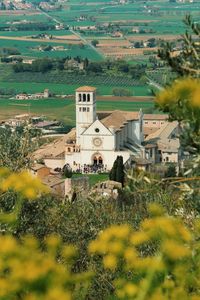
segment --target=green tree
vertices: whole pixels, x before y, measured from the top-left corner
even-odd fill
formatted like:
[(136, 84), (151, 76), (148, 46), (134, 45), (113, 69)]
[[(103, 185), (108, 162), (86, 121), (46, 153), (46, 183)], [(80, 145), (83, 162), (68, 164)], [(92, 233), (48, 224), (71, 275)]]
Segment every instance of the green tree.
[(116, 173), (118, 162), (117, 157), (113, 164), (113, 166), (109, 174), (109, 179), (115, 181), (116, 181)]
[(121, 96), (119, 97), (126, 96), (132, 96), (132, 92), (128, 89), (120, 88), (114, 88), (112, 91), (113, 95), (116, 96)]
[(194, 77), (200, 77), (200, 49), (199, 45), (200, 29), (200, 25), (198, 22), (194, 22), (191, 16), (187, 15), (184, 22), (188, 29), (183, 36), (182, 41), (182, 49), (176, 54), (173, 48), (173, 45), (168, 43), (164, 45), (166, 46), (159, 51), (159, 57), (165, 61), (171, 66), (172, 70), (176, 72), (177, 74), (182, 76), (185, 75), (191, 75)]
[(115, 160), (112, 168), (109, 175), (110, 180), (117, 181), (122, 183), (122, 185), (124, 185), (124, 181), (125, 175), (124, 170), (123, 157), (121, 156), (117, 156), (116, 160)]
[(10, 128), (0, 129), (0, 165), (6, 167), (7, 167), (11, 170), (15, 171), (27, 168), (31, 165), (32, 161), (31, 157), (31, 153), (36, 149), (38, 141), (38, 139), (32, 139), (31, 130), (26, 127), (22, 127), (24, 128), (20, 128), (20, 130), (16, 130), (12, 132)]
[(122, 156), (118, 156), (117, 164), (116, 175), (116, 181), (120, 182), (120, 184), (121, 182), (123, 187), (124, 185), (124, 180), (125, 176), (124, 169), (123, 158)]
[(64, 177), (69, 178), (71, 178), (73, 174), (72, 171), (71, 167), (70, 169), (68, 165), (65, 165), (63, 168), (63, 173)]
[(174, 164), (170, 164), (167, 169), (166, 174), (165, 172), (165, 177), (176, 177), (177, 175), (176, 166)]
[(97, 40), (92, 40), (91, 43), (95, 48), (99, 43), (99, 41)]

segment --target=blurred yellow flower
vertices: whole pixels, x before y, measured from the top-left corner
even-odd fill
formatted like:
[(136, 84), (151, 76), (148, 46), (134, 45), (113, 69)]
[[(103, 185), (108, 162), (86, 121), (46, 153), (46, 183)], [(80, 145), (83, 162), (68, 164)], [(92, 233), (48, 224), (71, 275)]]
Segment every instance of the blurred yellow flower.
[(162, 107), (166, 105), (170, 105), (171, 103), (175, 103), (179, 101), (185, 101), (189, 107), (200, 108), (200, 80), (198, 79), (192, 78), (188, 78), (180, 79), (175, 81), (172, 86), (168, 87), (164, 90), (159, 93), (156, 99), (156, 102)]
[(166, 256), (167, 257), (173, 260), (177, 260), (182, 259), (190, 255), (191, 253), (191, 252), (186, 246), (179, 244), (179, 243), (172, 240), (166, 240), (163, 242), (162, 249), (163, 251)]
[(126, 283), (128, 284), (125, 284), (124, 288), (125, 294), (129, 297), (133, 296), (137, 293), (138, 289), (136, 285), (131, 283)]
[(114, 270), (117, 266), (117, 258), (113, 255), (110, 254), (106, 255), (103, 259), (103, 261), (104, 267), (109, 269)]
[(18, 173), (10, 173), (8, 169), (3, 168), (0, 172), (0, 189), (4, 192), (9, 191), (7, 190), (11, 189), (17, 192), (21, 193), (22, 196), (29, 199), (34, 199), (39, 195), (43, 193), (48, 193), (48, 190), (49, 191), (47, 187), (43, 185), (39, 179), (33, 176), (27, 171), (22, 171)]

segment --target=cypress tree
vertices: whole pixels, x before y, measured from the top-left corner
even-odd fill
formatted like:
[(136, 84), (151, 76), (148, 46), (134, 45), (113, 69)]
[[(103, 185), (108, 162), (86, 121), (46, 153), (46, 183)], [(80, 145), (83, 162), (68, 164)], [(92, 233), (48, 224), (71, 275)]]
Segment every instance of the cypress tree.
[(119, 156), (117, 160), (117, 164), (116, 175), (116, 181), (117, 181), (123, 184), (121, 185), (124, 186), (124, 170), (123, 157), (121, 156)]
[(63, 174), (65, 178), (71, 178), (73, 174), (71, 169), (66, 165), (63, 167)]
[(114, 160), (113, 166), (109, 174), (109, 179), (115, 181), (116, 181), (116, 173), (118, 162), (118, 155), (115, 161)]

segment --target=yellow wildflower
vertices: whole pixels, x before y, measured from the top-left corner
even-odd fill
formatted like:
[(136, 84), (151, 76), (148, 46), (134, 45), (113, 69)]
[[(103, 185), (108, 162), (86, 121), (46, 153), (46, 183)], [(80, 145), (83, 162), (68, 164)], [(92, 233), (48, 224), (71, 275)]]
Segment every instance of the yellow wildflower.
[(61, 241), (60, 237), (55, 235), (51, 235), (47, 237), (46, 240), (46, 245), (50, 248), (56, 248), (60, 245)]
[(149, 204), (148, 208), (149, 212), (151, 215), (152, 216), (160, 216), (164, 215), (164, 210), (162, 206), (155, 203), (150, 203), (152, 204)]
[(116, 268), (117, 264), (117, 258), (113, 255), (110, 254), (106, 255), (103, 259), (103, 261), (104, 267), (109, 269), (114, 270)]
[(158, 289), (158, 291), (157, 289), (149, 299), (150, 300), (166, 300), (166, 298), (162, 293), (161, 289)]
[(12, 252), (15, 248), (16, 246), (16, 242), (14, 238), (10, 236), (1, 236), (0, 239), (0, 253), (8, 253)]
[(169, 88), (166, 88), (166, 89), (159, 93), (156, 99), (156, 102), (160, 104), (161, 106), (167, 103), (170, 104), (168, 103), (174, 102), (175, 99), (174, 98), (173, 90)]
[(109, 251), (114, 254), (118, 254), (122, 252), (123, 248), (123, 244), (117, 241), (111, 242), (111, 245), (109, 247)]
[(35, 199), (37, 195), (36, 191), (32, 188), (26, 188), (23, 193), (24, 196), (29, 199)]
[(0, 297), (4, 298), (10, 290), (9, 281), (3, 278), (0, 278)]
[(116, 292), (117, 297), (120, 298), (125, 298), (125, 293), (124, 289), (117, 289)]
[(58, 288), (52, 288), (54, 289), (50, 289), (48, 294), (46, 298), (46, 300), (57, 300), (59, 299), (62, 300), (60, 299), (65, 300), (71, 300), (71, 295), (69, 293), (65, 292), (62, 290)]
[(186, 257), (190, 255), (191, 254), (190, 250), (183, 245), (171, 240), (165, 240), (162, 245), (162, 249), (165, 255), (171, 259), (174, 260), (178, 260)]
[(192, 236), (188, 229), (184, 226), (180, 224), (179, 223), (179, 227), (177, 224), (178, 233), (179, 237), (183, 240), (187, 242), (190, 241), (191, 241), (192, 237)]
[(172, 279), (168, 279), (166, 278), (163, 284), (163, 287), (167, 289), (171, 289), (174, 288), (175, 284), (173, 280)]
[(95, 240), (96, 241), (92, 241), (89, 245), (88, 248), (88, 252), (91, 254), (96, 253), (94, 252), (98, 251), (98, 247), (99, 243)]
[(134, 248), (128, 247), (124, 252), (124, 257), (128, 264), (129, 263), (131, 262), (132, 264), (134, 261), (135, 259), (136, 261), (137, 255), (137, 254)]
[(136, 285), (131, 283), (127, 283), (124, 287), (124, 292), (125, 290), (126, 295), (130, 297), (130, 296), (134, 296), (137, 292), (138, 289)]
[(63, 246), (62, 252), (62, 256), (65, 258), (69, 258), (73, 257), (76, 253), (76, 251), (75, 247), (69, 245), (67, 246)]
[(194, 106), (196, 108), (200, 108), (200, 85), (199, 83), (199, 88), (194, 91), (192, 97), (191, 102), (192, 106)]
[(6, 173), (6, 176), (3, 177), (0, 183), (0, 189), (5, 192), (9, 190), (10, 189), (14, 190), (17, 192), (21, 193), (23, 197), (25, 197), (29, 199), (33, 199), (37, 197), (37, 195), (43, 193), (47, 193), (48, 191), (47, 187), (42, 184), (38, 178), (32, 176), (29, 172), (25, 171), (24, 171), (17, 173), (8, 173), (4, 168), (1, 175)]
[(180, 101), (178, 100), (185, 101), (190, 105), (194, 107), (200, 108), (200, 81), (199, 79), (189, 78), (183, 78), (185, 79), (178, 80), (174, 82), (172, 86), (167, 88), (160, 93), (157, 97), (156, 102), (161, 106), (166, 105), (170, 105), (170, 103)]
[(139, 245), (140, 245), (148, 241), (149, 241), (149, 236), (143, 231), (139, 231), (141, 232), (135, 232), (135, 233), (131, 235), (130, 240), (131, 243), (136, 246)]

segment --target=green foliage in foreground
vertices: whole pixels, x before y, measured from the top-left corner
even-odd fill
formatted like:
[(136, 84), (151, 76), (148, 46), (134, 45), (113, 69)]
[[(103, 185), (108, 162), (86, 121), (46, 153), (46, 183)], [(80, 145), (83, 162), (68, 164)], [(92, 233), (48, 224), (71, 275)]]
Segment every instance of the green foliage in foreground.
[[(197, 210), (192, 206), (188, 204), (188, 198), (180, 194), (169, 182), (163, 185), (153, 179), (145, 181), (146, 174), (135, 181), (134, 177), (129, 177), (132, 182), (127, 182), (128, 192), (125, 198), (101, 200), (91, 199), (83, 199), (77, 200), (73, 203), (64, 203), (52, 196), (45, 195), (35, 200), (31, 197), (36, 195), (31, 185), (39, 187), (39, 183), (24, 174), (11, 174), (6, 170), (1, 170), (0, 177), (0, 189), (2, 197), (1, 206), (3, 211), (2, 201), (7, 201), (2, 194), (11, 189), (16, 190), (30, 201), (20, 200), (22, 205), (16, 216), (14, 207), (18, 204), (18, 197), (15, 203), (4, 215), (16, 217), (15, 222), (6, 229), (21, 241), (20, 246), (18, 241), (7, 235), (0, 236), (2, 243), (0, 254), (1, 268), (9, 268), (10, 272), (3, 276), (4, 283), (17, 282), (12, 287), (12, 294), (16, 295), (18, 299), (26, 300), (31, 294), (42, 300), (57, 299), (62, 296), (62, 299), (138, 299), (137, 296), (144, 292), (149, 299), (154, 299), (154, 294), (166, 300), (169, 290), (172, 295), (172, 300), (176, 300), (178, 285), (184, 300), (190, 299), (194, 296), (199, 295), (199, 287), (195, 278), (199, 273), (198, 255), (199, 251), (199, 244), (195, 237), (198, 235), (198, 228), (195, 224)], [(2, 223), (9, 223), (9, 218), (2, 219), (1, 211), (1, 230), (5, 233), (5, 227)], [(76, 258), (72, 264), (71, 260), (75, 253), (74, 247), (68, 248), (68, 244), (75, 246), (78, 251)], [(3, 294), (10, 300), (9, 290), (4, 285)], [(154, 203), (161, 203), (165, 208), (165, 212)], [(154, 202), (150, 214), (147, 206)], [(182, 218), (185, 222), (191, 230), (183, 226)], [(142, 286), (145, 278), (149, 285)], [(191, 273), (191, 259), (193, 263), (192, 268), (195, 273)], [(35, 250), (30, 256), (30, 247)], [(173, 284), (166, 287), (166, 281)], [(63, 275), (70, 272), (69, 278)], [(55, 293), (55, 297), (51, 299), (50, 295)], [(15, 257), (14, 264), (10, 257)], [(193, 196), (189, 195), (192, 202)], [(21, 185), (21, 178), (24, 178)], [(37, 242), (33, 237), (37, 237)], [(60, 273), (64, 272), (60, 278)], [(60, 267), (56, 266), (58, 262)]]

